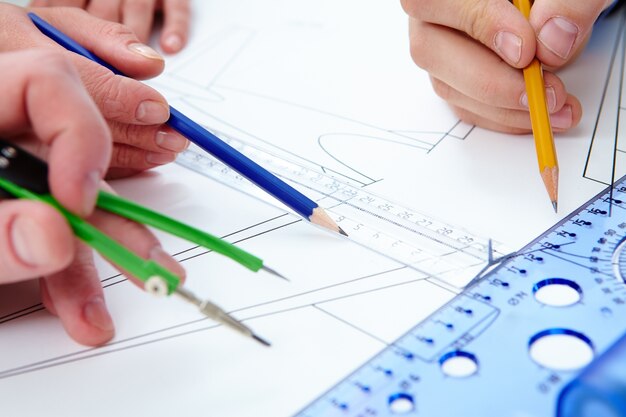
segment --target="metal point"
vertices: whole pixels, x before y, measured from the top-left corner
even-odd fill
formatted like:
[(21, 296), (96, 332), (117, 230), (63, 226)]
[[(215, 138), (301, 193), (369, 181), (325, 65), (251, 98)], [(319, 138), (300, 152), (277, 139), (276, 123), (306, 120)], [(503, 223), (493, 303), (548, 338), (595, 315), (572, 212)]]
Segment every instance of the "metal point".
[(290, 280), (284, 276), (273, 269), (264, 265), (264, 266), (261, 267), (261, 269), (267, 272), (285, 280), (289, 282), (290, 282)]
[(339, 232), (341, 234), (347, 237), (348, 237), (348, 235), (342, 228), (338, 226)]
[(270, 343), (256, 335), (245, 325), (230, 315), (225, 311), (215, 304), (207, 300), (202, 300), (190, 291), (182, 287), (178, 287), (174, 292), (188, 302), (198, 307), (200, 311), (208, 317), (244, 335), (252, 338), (265, 346), (271, 346)]
[(552, 201), (552, 205), (554, 209), (555, 213), (559, 212), (558, 211), (557, 206), (557, 201)]
[(270, 347), (271, 345), (269, 342), (254, 334), (252, 334), (251, 337), (257, 341), (265, 346)]

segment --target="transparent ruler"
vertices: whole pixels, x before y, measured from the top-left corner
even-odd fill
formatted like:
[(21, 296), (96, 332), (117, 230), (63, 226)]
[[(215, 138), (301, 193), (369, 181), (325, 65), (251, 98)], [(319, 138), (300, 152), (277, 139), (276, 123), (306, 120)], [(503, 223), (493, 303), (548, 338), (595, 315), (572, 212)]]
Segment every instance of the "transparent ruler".
[[(612, 194), (607, 190), (594, 198), (517, 253), (509, 255), (493, 270), (366, 363), (299, 413), (296, 417), (378, 417), (402, 415), (432, 417), (541, 417), (578, 415), (592, 417), (625, 415), (626, 376), (598, 377), (626, 367), (626, 319), (626, 181), (624, 176), (615, 186)], [(617, 342), (622, 360), (620, 367), (605, 365), (617, 355), (601, 356)], [(577, 374), (586, 367), (583, 383), (578, 383)], [(562, 390), (572, 380), (574, 390)]]
[[(411, 209), (389, 201), (343, 179), (324, 172), (299, 165), (242, 142), (226, 138), (226, 142), (317, 202), (348, 234), (351, 241), (371, 249), (402, 264), (424, 273), (427, 277), (441, 281), (455, 288), (463, 288), (487, 263), (489, 252), (488, 239), (481, 239), (461, 229), (449, 225)], [(290, 211), (286, 206), (271, 197), (230, 168), (193, 145), (178, 157), (177, 162), (190, 169), (264, 201)]]

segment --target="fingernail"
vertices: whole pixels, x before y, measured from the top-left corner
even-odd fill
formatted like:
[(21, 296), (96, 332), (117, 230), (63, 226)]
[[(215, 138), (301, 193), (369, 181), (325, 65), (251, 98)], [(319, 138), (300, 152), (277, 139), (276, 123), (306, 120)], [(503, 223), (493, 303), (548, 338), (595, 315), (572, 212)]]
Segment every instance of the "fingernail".
[(95, 296), (88, 301), (83, 307), (83, 311), (84, 319), (92, 326), (103, 331), (110, 332), (114, 330), (113, 322), (106, 306), (104, 300), (101, 296)]
[(157, 131), (155, 142), (158, 143), (156, 144), (165, 150), (176, 152), (180, 152), (187, 148), (189, 142), (185, 138), (175, 133), (170, 132), (166, 131)]
[[(556, 106), (556, 95), (555, 91), (553, 87), (546, 87), (546, 95), (547, 105), (549, 112), (553, 111)], [(519, 104), (525, 108), (529, 108), (528, 97), (525, 91), (520, 97)]]
[(178, 35), (174, 34), (171, 34), (166, 37), (164, 41), (164, 45), (170, 50), (175, 52), (180, 50), (182, 48), (183, 44), (182, 38)]
[(127, 46), (129, 50), (142, 56), (150, 59), (154, 59), (163, 60), (163, 57), (157, 52), (153, 49), (146, 45), (141, 43), (134, 43)]
[(83, 206), (83, 212), (80, 214), (86, 215), (92, 212), (98, 195), (101, 176), (98, 171), (90, 171), (85, 178), (83, 184), (83, 191), (84, 195)]
[(166, 164), (172, 162), (176, 159), (176, 154), (170, 153), (159, 153), (149, 152), (146, 156), (146, 161), (151, 164), (157, 165), (161, 165)]
[(549, 112), (555, 111), (554, 110), (556, 106), (556, 94), (554, 88), (550, 86), (546, 87), (546, 96), (547, 104)]
[(521, 106), (526, 107), (524, 108), (529, 108), (528, 100), (528, 96), (526, 92), (523, 92), (521, 96), (519, 101)]
[(517, 35), (513, 33), (505, 31), (501, 31), (496, 34), (494, 41), (495, 49), (511, 63), (515, 64), (519, 61), (521, 57), (522, 39)]
[(566, 105), (560, 110), (556, 113), (550, 115), (550, 119), (551, 121), (552, 127), (562, 129), (569, 129), (572, 125), (573, 120), (572, 109), (571, 105)]
[(138, 121), (143, 123), (150, 124), (155, 124), (164, 123), (168, 120), (169, 116), (169, 108), (164, 104), (157, 101), (148, 100), (141, 102), (137, 108), (135, 116)]
[(49, 263), (52, 259), (52, 254), (47, 240), (41, 238), (43, 231), (39, 224), (29, 217), (25, 215), (20, 215), (12, 222), (10, 232), (12, 248), (19, 259), (24, 263), (30, 266), (43, 266)]
[(573, 23), (562, 17), (553, 17), (546, 22), (538, 34), (538, 39), (545, 47), (558, 56), (563, 59), (567, 59), (571, 52), (579, 32), (579, 28)]

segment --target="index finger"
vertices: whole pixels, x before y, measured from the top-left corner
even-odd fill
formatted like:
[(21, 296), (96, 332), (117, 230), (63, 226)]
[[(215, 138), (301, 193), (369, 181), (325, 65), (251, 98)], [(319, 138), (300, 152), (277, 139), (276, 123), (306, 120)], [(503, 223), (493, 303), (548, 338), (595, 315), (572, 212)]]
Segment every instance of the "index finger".
[(536, 46), (535, 33), (531, 26), (521, 13), (508, 0), (481, 0), (469, 1), (447, 0), (400, 0), (404, 9), (410, 16), (422, 21), (452, 28), (465, 33), (483, 44), (495, 52), (510, 65), (520, 68), (527, 66), (534, 59)]

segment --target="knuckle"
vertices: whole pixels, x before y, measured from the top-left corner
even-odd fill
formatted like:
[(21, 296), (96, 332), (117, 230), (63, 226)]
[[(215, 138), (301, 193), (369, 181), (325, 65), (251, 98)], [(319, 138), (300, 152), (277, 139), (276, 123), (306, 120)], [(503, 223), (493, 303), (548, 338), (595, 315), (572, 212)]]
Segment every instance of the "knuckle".
[(121, 143), (138, 148), (143, 149), (152, 148), (146, 145), (153, 143), (153, 138), (156, 132), (153, 133), (153, 128), (149, 127), (124, 123), (116, 123), (112, 128), (114, 142)]
[(129, 110), (127, 104), (127, 100), (128, 92), (120, 86), (120, 81), (119, 77), (108, 73), (103, 73), (88, 78), (85, 83), (105, 118), (110, 119), (125, 118), (128, 114)]
[(113, 155), (111, 163), (111, 166), (116, 167), (134, 167), (135, 163), (135, 155), (132, 148), (129, 146), (118, 144), (117, 143), (114, 147)]
[(103, 22), (99, 29), (98, 33), (101, 37), (106, 38), (118, 38), (135, 37), (134, 32), (128, 27), (122, 24), (113, 22)]
[(460, 27), (470, 36), (475, 39), (480, 40), (484, 39), (489, 29), (489, 21), (490, 11), (488, 8), (488, 2), (462, 2), (463, 5), (460, 9)]

